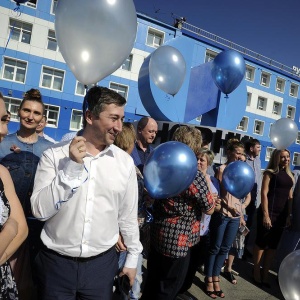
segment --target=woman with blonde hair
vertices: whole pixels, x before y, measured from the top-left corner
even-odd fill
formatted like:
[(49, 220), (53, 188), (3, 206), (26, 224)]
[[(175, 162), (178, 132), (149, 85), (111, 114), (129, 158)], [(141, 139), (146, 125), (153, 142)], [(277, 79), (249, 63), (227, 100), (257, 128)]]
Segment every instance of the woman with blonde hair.
[(273, 261), (279, 241), (283, 232), (284, 227), (292, 225), (291, 224), (292, 200), (293, 196), (292, 188), (294, 183), (294, 179), (290, 167), (290, 153), (288, 149), (280, 150), (275, 149), (273, 152), (266, 170), (264, 170), (261, 193), (261, 204), (258, 209), (257, 216), (257, 232), (253, 255), (254, 265), (253, 274), (255, 283), (264, 285), (265, 287), (269, 287), (268, 278), (269, 270)]
[[(13, 275), (9, 262), (9, 258), (13, 255), (26, 238), (28, 230), (22, 207), (15, 191), (11, 177), (7, 169), (0, 164), (0, 299), (18, 299), (18, 294), (15, 281)], [(4, 103), (2, 93), (0, 93), (0, 135), (1, 137), (7, 133), (7, 129), (6, 116), (7, 114)]]

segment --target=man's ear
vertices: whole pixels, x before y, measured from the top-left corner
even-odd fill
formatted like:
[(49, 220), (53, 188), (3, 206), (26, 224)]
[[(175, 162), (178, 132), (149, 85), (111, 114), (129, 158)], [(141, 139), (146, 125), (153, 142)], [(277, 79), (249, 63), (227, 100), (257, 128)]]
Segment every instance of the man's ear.
[(92, 116), (93, 116), (90, 110), (86, 110), (84, 116), (85, 119), (88, 124), (91, 124), (92, 120)]

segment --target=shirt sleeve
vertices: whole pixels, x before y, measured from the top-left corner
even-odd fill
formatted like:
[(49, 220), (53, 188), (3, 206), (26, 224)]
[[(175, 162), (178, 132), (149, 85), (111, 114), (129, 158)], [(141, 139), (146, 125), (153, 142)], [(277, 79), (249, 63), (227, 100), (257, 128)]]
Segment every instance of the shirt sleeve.
[(138, 257), (142, 250), (142, 246), (140, 242), (139, 235), (138, 218), (137, 220), (138, 212), (138, 194), (137, 177), (134, 165), (132, 163), (132, 167), (129, 178), (126, 192), (119, 210), (119, 225), (120, 231), (124, 239), (124, 244), (126, 245), (128, 253), (126, 257), (125, 267), (132, 268), (137, 268)]
[(87, 176), (87, 174), (84, 170), (84, 165), (76, 163), (67, 157), (59, 161), (60, 164), (59, 169), (55, 164), (54, 156), (58, 153), (54, 153), (51, 148), (43, 153), (38, 165), (35, 177), (33, 192), (31, 198), (31, 202), (32, 212), (35, 217), (41, 220), (47, 220), (56, 214), (59, 210), (63, 203), (72, 199), (72, 195), (76, 193), (77, 188), (81, 185), (84, 180), (83, 176)]

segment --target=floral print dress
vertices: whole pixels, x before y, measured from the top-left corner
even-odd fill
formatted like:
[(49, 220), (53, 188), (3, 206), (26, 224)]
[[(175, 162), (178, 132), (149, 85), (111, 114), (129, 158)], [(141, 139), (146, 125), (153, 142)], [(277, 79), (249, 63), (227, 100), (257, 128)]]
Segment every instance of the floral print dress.
[[(0, 268), (0, 300), (18, 300), (18, 294), (15, 281), (8, 261), (1, 265)], [(9, 203), (5, 195), (2, 181), (0, 180), (0, 231), (2, 230), (3, 226), (9, 217), (10, 213), (10, 208)]]

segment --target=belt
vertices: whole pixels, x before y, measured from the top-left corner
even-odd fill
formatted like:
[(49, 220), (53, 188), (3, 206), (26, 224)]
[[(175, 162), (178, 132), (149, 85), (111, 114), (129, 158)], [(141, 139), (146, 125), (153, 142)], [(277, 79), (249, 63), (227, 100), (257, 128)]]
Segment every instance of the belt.
[(89, 257), (73, 257), (65, 255), (63, 255), (51, 249), (44, 247), (42, 250), (45, 252), (50, 253), (62, 258), (74, 261), (74, 262), (78, 262), (82, 263), (90, 261), (102, 256), (103, 256), (109, 252), (116, 247), (114, 246), (107, 250), (97, 255)]

